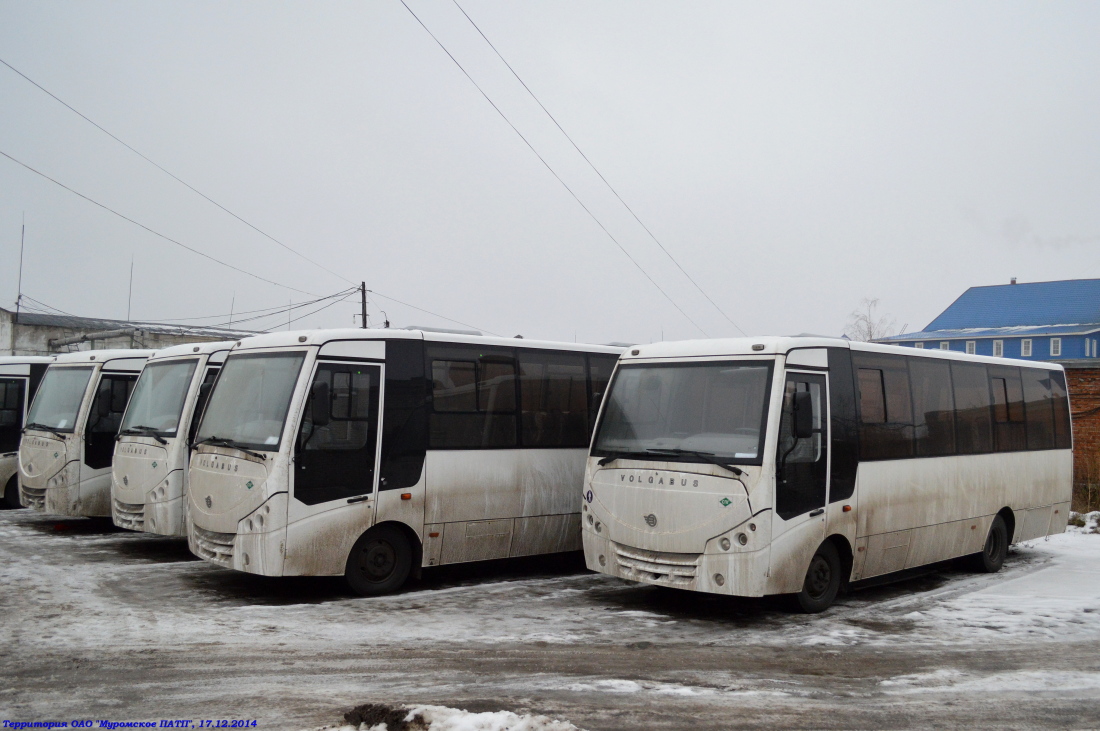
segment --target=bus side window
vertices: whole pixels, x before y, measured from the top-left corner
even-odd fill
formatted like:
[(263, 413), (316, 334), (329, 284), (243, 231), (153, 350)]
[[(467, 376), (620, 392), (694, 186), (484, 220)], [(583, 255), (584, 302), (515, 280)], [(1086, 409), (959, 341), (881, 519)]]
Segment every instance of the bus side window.
[(434, 449), (515, 447), (517, 442), (516, 423), (516, 363), (509, 350), (485, 353), (479, 348), (457, 347), (439, 347), (436, 353), (428, 352), (431, 365), (433, 406), (429, 421), (429, 446)]
[[(824, 377), (816, 375), (789, 374), (785, 385), (776, 456), (776, 513), (785, 521), (825, 505), (827, 478), (827, 446), (825, 440)], [(794, 393), (807, 391), (811, 394), (813, 433), (809, 438), (795, 439), (793, 431)]]
[(521, 352), (519, 357), (521, 404), (521, 444), (526, 447), (587, 447), (589, 430), (588, 423), (587, 385), (584, 356), (580, 354), (563, 353)]
[(999, 366), (989, 366), (994, 416), (994, 446), (997, 452), (1021, 451), (1027, 448), (1026, 426), (1024, 416), (1024, 399), (1019, 367)]
[(1072, 445), (1072, 435), (1067, 390), (1064, 372), (1060, 371), (1050, 371), (1052, 398), (1052, 404), (1054, 411), (1055, 449), (1069, 449)]
[(204, 375), (191, 417), (191, 423), (189, 429), (188, 443), (193, 443), (204, 409), (214, 382), (221, 367), (208, 367)]
[(913, 403), (914, 425), (914, 448), (917, 456), (946, 456), (955, 454), (955, 408), (952, 390), (950, 363), (944, 360), (925, 358), (909, 358)]
[(883, 384), (882, 371), (878, 369), (859, 368), (858, 372), (860, 392), (861, 418), (862, 423), (886, 423), (885, 394)]
[(22, 379), (1, 379), (0, 384), (0, 452), (5, 453), (16, 451), (19, 445), (23, 423), (23, 413), (24, 397), (26, 381)]
[[(137, 375), (112, 375), (102, 376), (96, 390), (96, 396), (92, 402), (86, 424), (84, 461), (87, 466), (96, 469), (104, 469), (111, 466), (113, 459), (114, 443), (129, 396), (137, 380)], [(105, 405), (107, 410), (100, 410)]]
[(853, 367), (857, 368), (857, 378), (860, 391), (859, 397), (860, 411), (860, 460), (901, 459), (913, 456), (913, 421), (909, 371), (906, 357), (865, 353), (852, 353)]
[(1022, 368), (1022, 373), (1028, 449), (1052, 449), (1055, 445), (1053, 400), (1050, 375), (1052, 371), (1028, 368)]
[(955, 402), (957, 449), (958, 454), (979, 454), (993, 451), (993, 442), (992, 401), (987, 370), (985, 364), (951, 361), (951, 369)]
[(589, 413), (588, 436), (590, 438), (605, 393), (613, 370), (618, 360), (618, 356), (608, 355), (588, 355), (590, 388), (589, 403)]

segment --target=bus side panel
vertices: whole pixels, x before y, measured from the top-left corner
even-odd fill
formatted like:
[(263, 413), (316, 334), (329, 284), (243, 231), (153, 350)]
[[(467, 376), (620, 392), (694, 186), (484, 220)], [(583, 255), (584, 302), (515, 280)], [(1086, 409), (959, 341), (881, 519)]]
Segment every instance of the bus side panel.
[(317, 513), (290, 523), (286, 529), (286, 543), (288, 547), (283, 562), (282, 576), (336, 576), (344, 574), (347, 560), (353, 546), (360, 536), (372, 526), (374, 518), (373, 502), (365, 501)]
[(581, 519), (579, 514), (574, 512), (560, 515), (548, 515), (520, 518), (516, 519), (509, 556), (513, 557), (582, 550), (581, 533)]
[(432, 476), (431, 484), (425, 495), (425, 523), (451, 523), (511, 517), (523, 514), (524, 500), (518, 450), (505, 449), (489, 450), (428, 450), (426, 457), (426, 472)]

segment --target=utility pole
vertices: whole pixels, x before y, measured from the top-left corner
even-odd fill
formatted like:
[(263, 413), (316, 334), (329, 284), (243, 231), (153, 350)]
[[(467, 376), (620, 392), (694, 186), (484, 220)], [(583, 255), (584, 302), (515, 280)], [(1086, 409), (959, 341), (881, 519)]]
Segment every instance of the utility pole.
[(128, 296), (128, 301), (127, 314), (126, 321), (129, 322), (131, 317), (132, 289), (132, 277), (133, 273), (134, 259), (133, 254), (131, 260), (129, 285)]
[(21, 301), (21, 285), (23, 262), (23, 257), (25, 234), (25, 212), (24, 210), (21, 234), (21, 241), (17, 290), (16, 310), (15, 323), (18, 323)]
[(229, 315), (229, 322), (228, 326), (231, 330), (232, 327), (234, 310), (235, 306), (235, 290), (232, 295), (231, 304), (231, 311)]
[(361, 284), (360, 290), (361, 296), (361, 326), (364, 330), (368, 327), (367, 322), (367, 292), (364, 280)]

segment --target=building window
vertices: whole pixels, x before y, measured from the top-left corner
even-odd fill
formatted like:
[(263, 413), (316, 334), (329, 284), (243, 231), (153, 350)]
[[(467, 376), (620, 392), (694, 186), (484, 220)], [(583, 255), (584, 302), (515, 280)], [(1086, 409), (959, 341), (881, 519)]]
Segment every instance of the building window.
[(966, 341), (966, 353), (971, 355), (975, 354), (976, 350), (976, 341)]
[(949, 341), (941, 341), (939, 346), (941, 350), (948, 350), (950, 349), (950, 345)]
[(1003, 340), (993, 340), (993, 357), (1003, 357)]
[(1021, 357), (1032, 357), (1032, 339), (1023, 339), (1021, 342)]
[(1050, 353), (1051, 357), (1057, 357), (1061, 356), (1061, 338), (1051, 338), (1050, 343)]
[(924, 349), (924, 343), (922, 342), (918, 342), (913, 345), (917, 349)]

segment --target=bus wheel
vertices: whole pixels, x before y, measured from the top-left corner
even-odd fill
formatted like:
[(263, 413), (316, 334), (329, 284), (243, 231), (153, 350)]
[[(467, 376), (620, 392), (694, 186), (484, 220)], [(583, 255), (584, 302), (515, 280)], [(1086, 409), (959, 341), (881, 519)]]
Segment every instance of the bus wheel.
[(999, 515), (994, 518), (982, 552), (974, 556), (973, 565), (977, 571), (985, 573), (994, 573), (1000, 570), (1007, 555), (1008, 543), (1008, 534), (1007, 527), (1002, 517)]
[(345, 578), (352, 591), (362, 596), (374, 596), (392, 593), (401, 587), (408, 577), (412, 566), (412, 551), (407, 538), (401, 530), (391, 525), (382, 525), (369, 530), (360, 537), (352, 549), (346, 565)]
[(18, 509), (22, 507), (20, 500), (17, 476), (12, 476), (5, 487), (1, 502), (4, 509)]
[(826, 541), (817, 550), (810, 563), (802, 589), (795, 597), (799, 608), (805, 613), (819, 613), (831, 606), (836, 597), (841, 585), (841, 563), (838, 552), (831, 541)]

